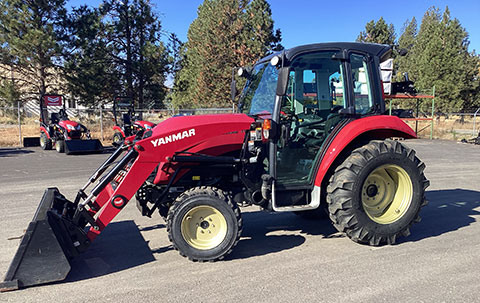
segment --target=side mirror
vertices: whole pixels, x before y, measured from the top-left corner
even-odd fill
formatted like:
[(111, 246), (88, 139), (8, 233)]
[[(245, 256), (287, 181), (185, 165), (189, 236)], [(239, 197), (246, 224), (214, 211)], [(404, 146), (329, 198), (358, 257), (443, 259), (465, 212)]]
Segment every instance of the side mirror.
[(278, 78), (277, 82), (276, 95), (280, 96), (284, 96), (286, 93), (289, 76), (289, 68), (287, 67), (283, 67), (279, 69)]

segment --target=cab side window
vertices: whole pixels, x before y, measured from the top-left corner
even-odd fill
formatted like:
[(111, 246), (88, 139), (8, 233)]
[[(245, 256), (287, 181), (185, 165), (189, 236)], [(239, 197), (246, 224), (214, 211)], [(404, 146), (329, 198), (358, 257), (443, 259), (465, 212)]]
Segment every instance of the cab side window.
[(358, 54), (350, 54), (350, 60), (352, 72), (353, 87), (355, 107), (355, 112), (358, 114), (366, 114), (370, 112), (373, 107), (373, 103), (372, 90), (371, 83), (369, 77), (369, 68), (366, 57), (362, 55)]

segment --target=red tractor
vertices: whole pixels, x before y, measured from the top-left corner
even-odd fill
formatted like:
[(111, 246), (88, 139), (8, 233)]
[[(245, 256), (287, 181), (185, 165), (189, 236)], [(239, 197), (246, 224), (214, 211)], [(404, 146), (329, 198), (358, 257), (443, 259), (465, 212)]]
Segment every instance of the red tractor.
[[(173, 246), (183, 256), (195, 261), (219, 261), (230, 253), (239, 240), (243, 228), (239, 205), (257, 205), (269, 212), (297, 212), (309, 215), (326, 209), (334, 226), (355, 242), (372, 245), (394, 244), (398, 237), (408, 236), (411, 225), (419, 220), (420, 208), (426, 204), (424, 192), (429, 183), (423, 173), (425, 166), (416, 156), (414, 151), (390, 137), (416, 138), (412, 129), (397, 117), (384, 115), (385, 107), (378, 65), (390, 56), (391, 48), (385, 45), (360, 43), (327, 43), (301, 46), (273, 54), (262, 59), (253, 66), (239, 69), (238, 74), (248, 80), (240, 95), (239, 114), (180, 116), (167, 119), (145, 134), (142, 139), (127, 142), (115, 151), (80, 190), (73, 201), (69, 201), (55, 188), (47, 189), (2, 285), (3, 291), (63, 279), (70, 269), (68, 260), (83, 252), (135, 195), (141, 214), (150, 217), (157, 211), (166, 219), (168, 236)], [(35, 270), (37, 264), (42, 264), (42, 272)], [(233, 80), (232, 96), (236, 91)], [(91, 192), (86, 189), (95, 183)]]
[[(43, 150), (50, 150), (54, 146), (57, 152), (68, 154), (102, 152), (104, 148), (98, 139), (91, 139), (90, 131), (83, 125), (69, 119), (61, 95), (43, 95), (40, 101), (40, 145)], [(52, 112), (49, 117), (48, 106), (60, 107), (59, 112)]]
[[(124, 142), (127, 137), (139, 135), (141, 137), (145, 131), (151, 130), (155, 125), (154, 123), (147, 121), (142, 120), (138, 120), (135, 113), (134, 105), (131, 98), (125, 97), (114, 97), (113, 109), (114, 119), (115, 124), (113, 127), (114, 132), (113, 141), (113, 145), (118, 146), (124, 143)], [(121, 113), (121, 121), (116, 117)]]

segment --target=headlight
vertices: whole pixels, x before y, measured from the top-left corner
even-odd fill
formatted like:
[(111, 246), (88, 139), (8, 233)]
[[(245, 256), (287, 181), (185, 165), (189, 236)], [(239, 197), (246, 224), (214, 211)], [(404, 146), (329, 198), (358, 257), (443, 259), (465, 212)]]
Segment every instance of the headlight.
[(70, 130), (75, 130), (75, 127), (69, 124), (67, 124), (67, 129)]
[(275, 56), (271, 58), (270, 63), (272, 66), (276, 66), (281, 62), (281, 58), (279, 56)]

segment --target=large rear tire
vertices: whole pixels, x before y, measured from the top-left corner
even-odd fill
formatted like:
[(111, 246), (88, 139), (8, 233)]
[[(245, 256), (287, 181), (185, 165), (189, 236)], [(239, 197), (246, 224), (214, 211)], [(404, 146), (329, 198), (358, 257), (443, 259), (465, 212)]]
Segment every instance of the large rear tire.
[(387, 141), (372, 141), (362, 147), (356, 149), (334, 172), (327, 190), (327, 199), (330, 217), (335, 227), (356, 242), (377, 246), (383, 244), (394, 244), (398, 237), (410, 235), (409, 229), (412, 224), (420, 221), (419, 212), (422, 206), (428, 204), (423, 194), (429, 183), (423, 172), (425, 165), (415, 155), (415, 151), (396, 141), (385, 140)]
[(203, 186), (190, 189), (178, 197), (170, 209), (167, 218), (167, 230), (169, 238), (174, 248), (183, 256), (188, 258), (193, 261), (212, 261), (221, 260), (232, 251), (233, 247), (237, 244), (241, 234), (242, 228), (242, 222), (238, 206), (233, 202), (229, 196), (217, 188)]
[(111, 143), (115, 146), (119, 146), (124, 143), (125, 138), (123, 136), (120, 132), (115, 132), (113, 138), (113, 143)]
[(52, 140), (48, 138), (46, 134), (42, 131), (40, 134), (40, 147), (44, 150), (48, 150), (52, 149)]

